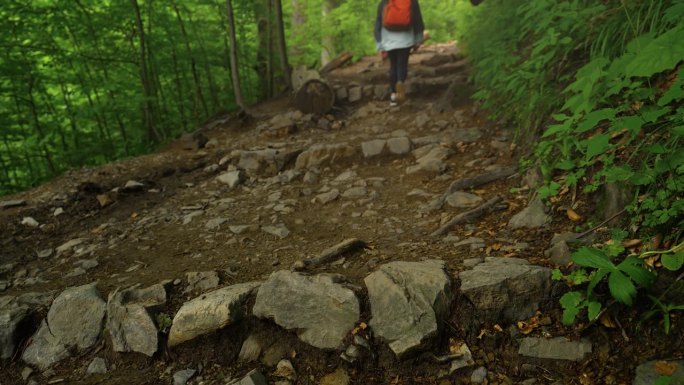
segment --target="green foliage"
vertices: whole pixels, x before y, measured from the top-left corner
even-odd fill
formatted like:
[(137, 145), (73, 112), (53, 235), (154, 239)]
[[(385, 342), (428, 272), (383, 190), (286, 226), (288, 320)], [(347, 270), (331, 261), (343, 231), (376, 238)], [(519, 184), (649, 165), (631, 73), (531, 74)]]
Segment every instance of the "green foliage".
[(158, 329), (161, 333), (168, 333), (172, 325), (172, 319), (168, 314), (164, 313), (158, 313), (155, 317), (156, 324)]
[(479, 88), (476, 98), (497, 117), (512, 122), (521, 137), (542, 136), (534, 147), (534, 158), (548, 182), (538, 190), (543, 199), (552, 197), (565, 187), (580, 187), (583, 193), (595, 193), (606, 182), (619, 183), (634, 192), (634, 200), (628, 207), (634, 222), (651, 229), (670, 231), (684, 226), (684, 169), (683, 122), (684, 78), (681, 63), (684, 56), (684, 0), (632, 1), (611, 0), (600, 2), (585, 0), (502, 1), (494, 0), (482, 3), (461, 33), (474, 67), (473, 77)]

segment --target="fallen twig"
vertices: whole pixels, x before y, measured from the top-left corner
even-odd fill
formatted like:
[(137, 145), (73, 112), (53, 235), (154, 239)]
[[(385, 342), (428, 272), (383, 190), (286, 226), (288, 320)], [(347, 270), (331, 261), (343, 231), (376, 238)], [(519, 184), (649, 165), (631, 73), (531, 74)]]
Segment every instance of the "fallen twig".
[(575, 239), (580, 239), (586, 236), (595, 231), (607, 223), (611, 221), (625, 212), (626, 212), (626, 208), (623, 208), (623, 209), (609, 218), (600, 223), (594, 227), (578, 235)]
[(431, 236), (440, 236), (445, 234), (451, 230), (455, 225), (477, 218), (485, 214), (494, 209), (496, 205), (500, 203), (503, 199), (499, 196), (496, 196), (478, 207), (468, 211), (462, 213), (458, 215), (442, 226), (431, 234)]
[(302, 270), (308, 268), (313, 267), (332, 262), (340, 257), (344, 254), (366, 246), (366, 242), (362, 240), (354, 238), (351, 238), (343, 241), (325, 250), (318, 256), (296, 262), (293, 267), (294, 270)]

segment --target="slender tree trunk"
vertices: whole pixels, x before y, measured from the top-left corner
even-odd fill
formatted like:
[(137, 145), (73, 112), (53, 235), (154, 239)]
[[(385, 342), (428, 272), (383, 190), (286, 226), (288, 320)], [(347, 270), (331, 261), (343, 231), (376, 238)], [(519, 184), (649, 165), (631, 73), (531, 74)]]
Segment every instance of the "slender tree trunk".
[(330, 14), (336, 5), (336, 0), (323, 0), (322, 9), (322, 18), (321, 25), (328, 26), (328, 28), (323, 28), (322, 46), (321, 53), (321, 61), (320, 66), (322, 67), (329, 63), (334, 58), (335, 46), (335, 39), (333, 33), (334, 29), (329, 27), (330, 24), (328, 19)]
[(238, 55), (238, 51), (235, 27), (235, 21), (232, 3), (232, 0), (227, 0), (227, 11), (230, 42), (230, 60), (232, 84), (236, 104), (244, 110), (246, 107), (243, 99), (239, 73)]
[(187, 130), (188, 123), (185, 111), (184, 102), (184, 90), (178, 65), (177, 54), (175, 47), (172, 47), (172, 58), (174, 73), (174, 77), (176, 85), (176, 92), (177, 90), (176, 101), (178, 110), (181, 120), (183, 131)]
[(292, 0), (291, 35), (293, 44), (290, 45), (290, 51), (296, 63), (299, 58), (304, 54), (300, 47), (303, 45), (306, 38), (306, 32), (305, 28), (306, 21), (305, 0)]
[(181, 16), (177, 3), (174, 0), (173, 6), (185, 43), (187, 54), (189, 55), (191, 62), (191, 71), (193, 76), (195, 87), (195, 107), (193, 111), (196, 120), (199, 120), (199, 115), (197, 109), (197, 103), (199, 102), (203, 110), (203, 116), (208, 116), (208, 110), (202, 91), (200, 79), (197, 70), (196, 61), (189, 43), (189, 39), (184, 22)]
[(283, 17), (282, 6), (282, 0), (275, 0), (275, 21), (277, 28), (278, 51), (286, 89), (288, 90), (292, 89), (291, 70), (288, 59)]
[(44, 141), (45, 135), (39, 116), (38, 108), (35, 101), (33, 89), (35, 85), (35, 80), (29, 71), (28, 94), (29, 99), (28, 99), (32, 120), (34, 124), (34, 128), (38, 134), (41, 143), (40, 147), (43, 151), (43, 155), (51, 175), (56, 174), (56, 168), (52, 159), (51, 153), (47, 145)]
[(136, 29), (138, 36), (140, 57), (139, 58), (140, 79), (142, 85), (144, 101), (142, 109), (143, 125), (145, 127), (149, 141), (155, 143), (160, 142), (162, 138), (155, 125), (153, 101), (153, 94), (148, 69), (146, 50), (145, 32), (140, 12), (139, 4), (137, 0), (130, 0), (135, 12), (136, 24)]

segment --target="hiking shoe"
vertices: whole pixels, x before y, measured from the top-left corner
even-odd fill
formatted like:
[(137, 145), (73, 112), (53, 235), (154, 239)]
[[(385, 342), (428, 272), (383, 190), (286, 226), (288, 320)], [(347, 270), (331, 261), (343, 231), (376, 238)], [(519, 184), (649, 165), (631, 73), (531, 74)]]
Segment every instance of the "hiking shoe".
[(397, 94), (395, 93), (391, 93), (390, 98), (390, 107), (394, 107), (398, 105), (397, 100)]
[(401, 103), (403, 103), (406, 99), (406, 88), (404, 83), (399, 81), (396, 85), (396, 102)]

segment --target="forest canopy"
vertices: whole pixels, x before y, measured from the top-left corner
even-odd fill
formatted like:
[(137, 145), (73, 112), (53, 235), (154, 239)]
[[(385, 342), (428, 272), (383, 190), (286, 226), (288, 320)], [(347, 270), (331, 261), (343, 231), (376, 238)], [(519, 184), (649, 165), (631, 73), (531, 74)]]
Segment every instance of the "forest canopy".
[[(246, 106), (287, 91), (285, 69), (301, 65), (317, 68), (341, 52), (352, 51), (356, 58), (374, 53), (373, 28), (377, 3), (364, 0), (230, 0), (165, 0), (94, 1), (90, 0), (32, 0), (3, 2), (0, 8), (0, 44), (4, 50), (0, 58), (0, 112), (3, 124), (0, 137), (0, 195), (16, 192), (38, 184), (71, 168), (98, 164), (151, 151), (159, 145), (195, 128), (212, 117), (239, 108), (233, 85), (233, 72)], [(470, 4), (460, 0), (424, 1), (421, 6), (434, 42), (454, 39), (459, 8), (467, 10)], [(281, 29), (287, 49), (284, 65), (277, 49)], [(230, 52), (234, 47), (236, 55), (236, 70), (231, 72)], [(230, 33), (231, 15), (235, 33), (235, 45), (231, 45)]]

